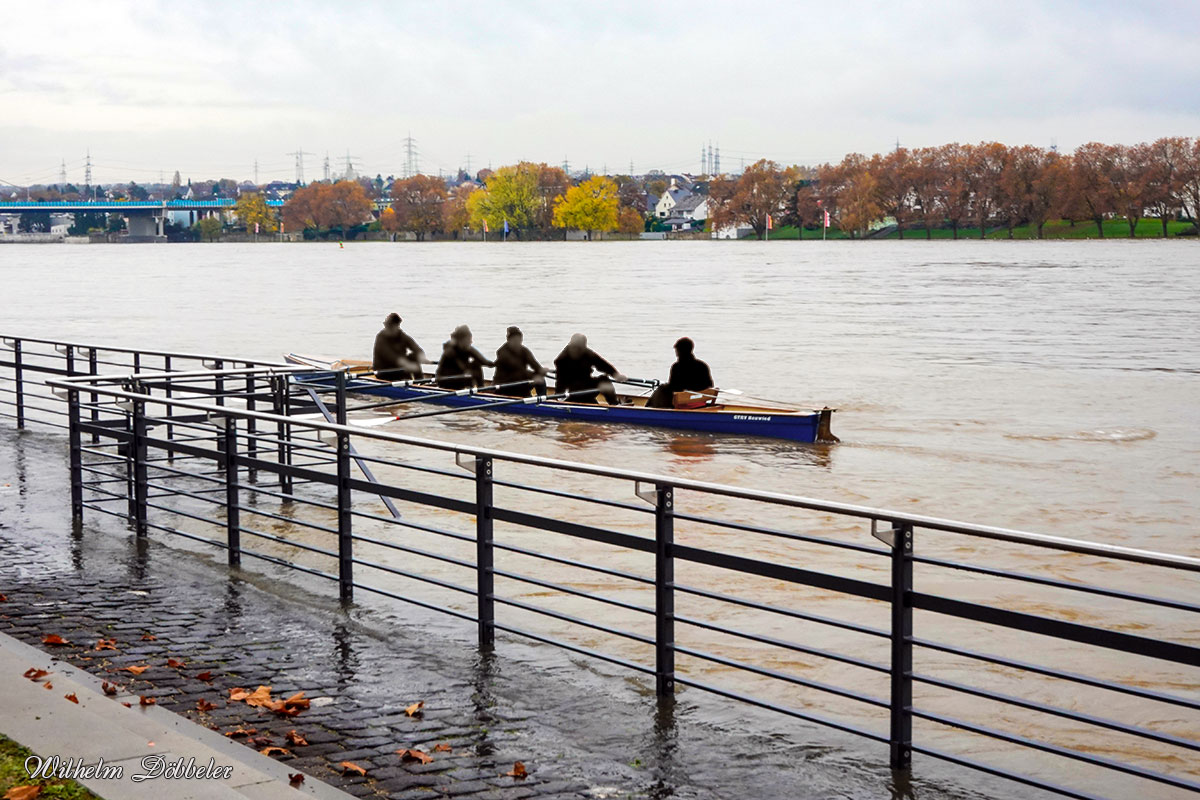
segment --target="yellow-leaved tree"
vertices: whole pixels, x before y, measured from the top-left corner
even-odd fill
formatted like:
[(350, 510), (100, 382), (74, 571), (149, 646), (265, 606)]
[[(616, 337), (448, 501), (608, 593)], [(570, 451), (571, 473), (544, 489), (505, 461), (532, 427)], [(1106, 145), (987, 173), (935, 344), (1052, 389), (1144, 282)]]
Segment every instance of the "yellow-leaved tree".
[(594, 176), (569, 190), (556, 201), (552, 223), (557, 227), (586, 231), (589, 241), (594, 231), (612, 231), (618, 228), (618, 188), (615, 182), (605, 176)]
[(263, 197), (257, 193), (242, 194), (237, 201), (234, 212), (238, 219), (245, 225), (248, 232), (255, 233), (255, 226), (258, 225), (258, 232), (266, 234), (275, 232), (278, 228), (275, 212), (268, 207)]

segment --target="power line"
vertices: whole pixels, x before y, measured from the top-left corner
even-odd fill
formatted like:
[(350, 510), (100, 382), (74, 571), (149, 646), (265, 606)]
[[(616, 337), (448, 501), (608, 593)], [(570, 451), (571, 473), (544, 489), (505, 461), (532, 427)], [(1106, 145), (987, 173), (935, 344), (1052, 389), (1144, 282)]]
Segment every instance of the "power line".
[(405, 153), (405, 159), (403, 175), (404, 178), (411, 178), (419, 173), (418, 156), (418, 152), (415, 141), (410, 132), (403, 141)]
[(305, 155), (314, 155), (311, 153), (306, 153), (302, 148), (286, 155), (295, 156), (295, 167), (296, 183), (301, 186), (304, 182), (304, 176), (303, 167), (304, 169), (303, 159)]

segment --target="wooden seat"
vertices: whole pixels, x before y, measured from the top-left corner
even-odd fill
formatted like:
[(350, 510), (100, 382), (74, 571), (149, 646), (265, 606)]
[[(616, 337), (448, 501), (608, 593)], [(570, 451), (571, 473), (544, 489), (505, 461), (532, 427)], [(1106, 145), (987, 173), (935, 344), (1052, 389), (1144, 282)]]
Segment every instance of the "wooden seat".
[(703, 408), (716, 402), (717, 396), (717, 389), (712, 389), (706, 392), (684, 391), (673, 393), (673, 408), (682, 410)]

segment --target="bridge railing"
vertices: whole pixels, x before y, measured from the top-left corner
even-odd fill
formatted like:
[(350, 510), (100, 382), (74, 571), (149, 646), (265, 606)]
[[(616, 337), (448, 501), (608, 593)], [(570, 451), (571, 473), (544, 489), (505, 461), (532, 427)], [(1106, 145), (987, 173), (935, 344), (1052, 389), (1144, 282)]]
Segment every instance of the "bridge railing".
[(66, 400), (74, 514), (101, 513), (128, 521), (139, 537), (156, 533), (224, 551), (231, 566), (253, 561), (333, 583), (346, 603), (362, 592), (444, 613), (474, 625), (481, 648), (497, 646), (496, 632), (549, 644), (644, 675), (665, 703), (682, 691), (700, 690), (863, 737), (888, 748), (887, 764), (908, 772), (915, 753), (1072, 798), (1200, 793), (1194, 753), (1200, 750), (1200, 660), (1194, 587), (1200, 559), (942, 519), (407, 436), (361, 425), (371, 403), (348, 393), (343, 372), (316, 384), (276, 365), (172, 372), (146, 369), (46, 380)]

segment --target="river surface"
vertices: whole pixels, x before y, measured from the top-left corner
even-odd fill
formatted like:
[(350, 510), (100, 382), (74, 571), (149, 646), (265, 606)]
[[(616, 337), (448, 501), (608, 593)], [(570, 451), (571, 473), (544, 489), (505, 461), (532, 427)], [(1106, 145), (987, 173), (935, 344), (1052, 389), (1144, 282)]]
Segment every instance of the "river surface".
[[(0, 246), (0, 331), (27, 336), (273, 359), (288, 351), (366, 358), (382, 317), (395, 309), (409, 332), (432, 354), (456, 324), (468, 323), (485, 353), (500, 345), (507, 325), (521, 325), (528, 346), (547, 364), (575, 331), (587, 333), (591, 346), (630, 376), (665, 377), (676, 337), (690, 335), (720, 386), (799, 406), (833, 406), (838, 446), (814, 446), (525, 420), (500, 414), (421, 420), (402, 432), (493, 447), (1195, 556), (1200, 556), (1200, 251), (1196, 242), (903, 242), (695, 242), (346, 244)], [(918, 569), (918, 588), (1198, 644), (1200, 632), (1194, 613), (1146, 610), (1009, 583), (999, 590), (982, 578)], [(952, 537), (928, 536), (917, 551), (1072, 580), (1104, 583), (1195, 602), (1195, 576), (1130, 568)], [(945, 676), (1037, 698), (1200, 739), (1198, 715), (1134, 701), (933, 654), (924, 657)], [(1126, 737), (1103, 737), (999, 707), (964, 708), (960, 698), (924, 691), (927, 707), (1105, 755), (1200, 778), (1181, 751)], [(678, 532), (685, 541), (885, 581), (886, 567), (852, 554), (761, 537), (738, 537), (699, 525)], [(885, 697), (887, 682), (833, 663), (692, 631), (689, 644)], [(723, 591), (887, 627), (881, 612), (812, 591), (694, 570), (684, 577)], [(1079, 650), (917, 615), (918, 635), (1074, 669)], [(1200, 672), (1102, 653), (1092, 673), (1200, 698)], [(737, 688), (877, 727), (878, 713), (696, 664), (697, 676), (732, 680)], [(781, 512), (754, 521), (865, 544), (875, 543), (861, 522)], [(691, 613), (782, 638), (804, 638), (811, 627), (694, 604)], [(1029, 763), (985, 741), (930, 728), (927, 739), (975, 758), (1028, 769)], [(547, 571), (540, 574), (634, 603), (653, 603), (646, 589)], [(579, 643), (645, 661), (646, 651), (599, 634), (574, 634)], [(811, 642), (863, 657), (881, 658), (879, 644), (833, 636)], [(706, 500), (688, 511), (736, 517), (761, 511)], [(628, 531), (646, 520), (612, 514), (594, 520)], [(644, 633), (645, 624), (613, 613), (604, 621)], [(615, 554), (609, 566), (646, 567), (636, 554)], [(1069, 764), (1038, 763), (1039, 775), (1060, 777)], [(1142, 797), (1173, 796), (1165, 787), (1141, 784)], [(512, 585), (513, 597), (543, 599), (527, 586)], [(633, 500), (626, 488), (607, 485), (613, 499)], [(582, 554), (608, 559), (600, 545)], [(558, 553), (579, 557), (578, 543)], [(432, 573), (464, 578), (447, 567)]]

